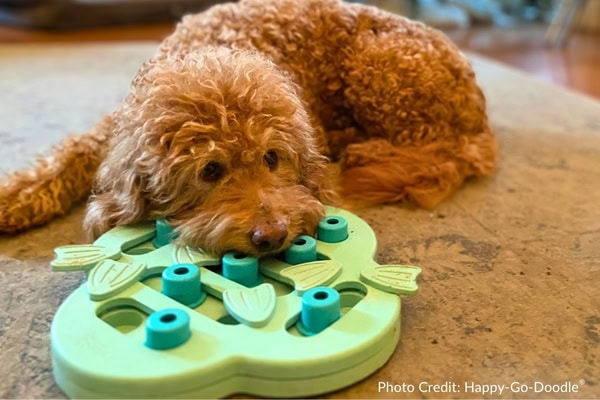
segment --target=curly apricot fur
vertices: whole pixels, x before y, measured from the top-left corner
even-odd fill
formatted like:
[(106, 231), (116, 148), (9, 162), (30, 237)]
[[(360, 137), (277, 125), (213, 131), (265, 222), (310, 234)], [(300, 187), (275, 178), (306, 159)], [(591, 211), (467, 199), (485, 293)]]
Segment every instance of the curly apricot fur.
[[(488, 175), (495, 169), (497, 146), (485, 113), (485, 100), (467, 60), (444, 35), (417, 22), (367, 6), (331, 0), (243, 0), (237, 3), (218, 5), (202, 13), (185, 17), (151, 60), (144, 64), (134, 79), (130, 93), (114, 113), (106, 117), (89, 133), (65, 140), (48, 159), (42, 160), (33, 170), (14, 173), (0, 189), (0, 231), (14, 232), (38, 225), (67, 212), (74, 202), (84, 199), (92, 191), (84, 226), (95, 237), (114, 226), (164, 218), (174, 226), (183, 242), (217, 255), (232, 249), (258, 256), (286, 248), (299, 233), (312, 234), (324, 211), (323, 204), (335, 202), (336, 196), (327, 174), (327, 158), (340, 162), (339, 192), (349, 201), (368, 204), (411, 201), (430, 209), (451, 195), (467, 177)], [(277, 233), (277, 240), (269, 237), (272, 226), (285, 227), (285, 234)]]

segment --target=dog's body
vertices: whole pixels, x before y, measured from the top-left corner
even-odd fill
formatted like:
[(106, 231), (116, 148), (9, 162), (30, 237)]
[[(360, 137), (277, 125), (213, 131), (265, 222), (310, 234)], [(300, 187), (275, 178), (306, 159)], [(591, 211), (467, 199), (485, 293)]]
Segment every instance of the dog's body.
[(325, 156), (341, 162), (341, 193), (347, 198), (370, 204), (411, 200), (429, 209), (447, 197), (468, 177), (491, 174), (496, 163), (496, 142), (488, 126), (484, 99), (467, 61), (443, 35), (416, 22), (369, 7), (330, 0), (249, 0), (214, 7), (206, 12), (185, 18), (135, 77), (130, 94), (113, 114), (106, 117), (89, 133), (68, 139), (33, 170), (14, 174), (0, 190), (0, 231), (13, 232), (40, 224), (66, 212), (74, 201), (84, 198), (95, 184), (85, 224), (95, 236), (117, 225), (164, 217), (174, 226), (183, 242), (217, 255), (233, 249), (257, 256), (282, 250), (300, 233), (312, 234), (326, 203), (334, 200), (334, 190), (328, 185)]

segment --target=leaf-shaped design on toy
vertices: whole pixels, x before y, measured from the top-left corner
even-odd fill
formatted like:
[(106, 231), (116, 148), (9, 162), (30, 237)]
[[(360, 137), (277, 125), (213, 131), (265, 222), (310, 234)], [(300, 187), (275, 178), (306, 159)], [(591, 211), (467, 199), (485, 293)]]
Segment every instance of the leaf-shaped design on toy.
[(173, 246), (172, 260), (174, 264), (179, 263), (189, 263), (194, 264), (200, 266), (210, 265), (219, 263), (218, 259), (210, 256), (205, 253), (200, 249), (195, 249), (185, 246), (175, 245), (177, 246)]
[(55, 258), (51, 263), (52, 271), (66, 271), (87, 270), (92, 268), (98, 263), (106, 259), (116, 259), (120, 257), (121, 253), (119, 249), (89, 244), (90, 245), (74, 245), (62, 246), (55, 249)]
[(342, 265), (338, 262), (334, 260), (321, 260), (317, 261), (311, 262), (288, 267), (281, 270), (280, 275), (284, 278), (293, 282), (295, 290), (299, 292), (300, 294), (307, 290), (317, 286), (326, 285), (335, 279), (342, 272)]
[(406, 295), (413, 295), (417, 293), (418, 287), (416, 282), (417, 276), (421, 273), (421, 269), (417, 267), (408, 265), (378, 265), (376, 266), (367, 268), (361, 272), (361, 279), (371, 285), (381, 290), (395, 294)]
[(253, 288), (235, 289), (229, 289), (223, 292), (223, 303), (228, 312), (237, 320), (242, 323), (252, 327), (260, 327), (266, 325), (274, 313), (276, 302), (276, 294), (272, 284), (266, 283)]
[(134, 264), (124, 263), (111, 260), (104, 260), (95, 267), (90, 273), (88, 279), (88, 290), (91, 300), (97, 301), (105, 299), (118, 293), (137, 282), (140, 277), (147, 267), (140, 263)]

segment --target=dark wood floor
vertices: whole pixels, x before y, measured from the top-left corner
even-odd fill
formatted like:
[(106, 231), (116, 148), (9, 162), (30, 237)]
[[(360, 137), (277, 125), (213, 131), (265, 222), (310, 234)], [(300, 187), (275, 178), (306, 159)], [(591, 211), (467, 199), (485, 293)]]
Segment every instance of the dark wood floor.
[[(534, 75), (544, 80), (558, 84), (600, 99), (600, 34), (574, 33), (566, 47), (559, 49), (549, 48), (544, 43), (545, 26), (532, 25), (516, 28), (480, 27), (446, 32), (462, 49), (480, 54)], [(26, 30), (0, 26), (0, 43), (63, 42), (160, 40), (169, 34), (174, 25), (168, 23), (155, 25), (103, 28), (85, 30), (54, 32)]]
[(490, 58), (534, 75), (543, 80), (567, 87), (596, 98), (600, 100), (600, 33), (573, 33), (564, 48), (553, 48), (544, 44), (545, 27), (540, 25), (533, 25), (510, 29), (493, 27), (484, 27), (446, 32), (462, 49), (481, 54)]

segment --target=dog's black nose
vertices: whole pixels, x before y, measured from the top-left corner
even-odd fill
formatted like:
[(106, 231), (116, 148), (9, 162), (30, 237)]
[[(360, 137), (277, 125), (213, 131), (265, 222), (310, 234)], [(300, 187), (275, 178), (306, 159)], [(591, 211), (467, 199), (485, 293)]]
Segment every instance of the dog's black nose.
[(251, 241), (256, 248), (261, 251), (266, 251), (275, 250), (282, 246), (288, 235), (287, 226), (284, 222), (276, 222), (274, 223), (264, 223), (256, 225), (251, 233)]

